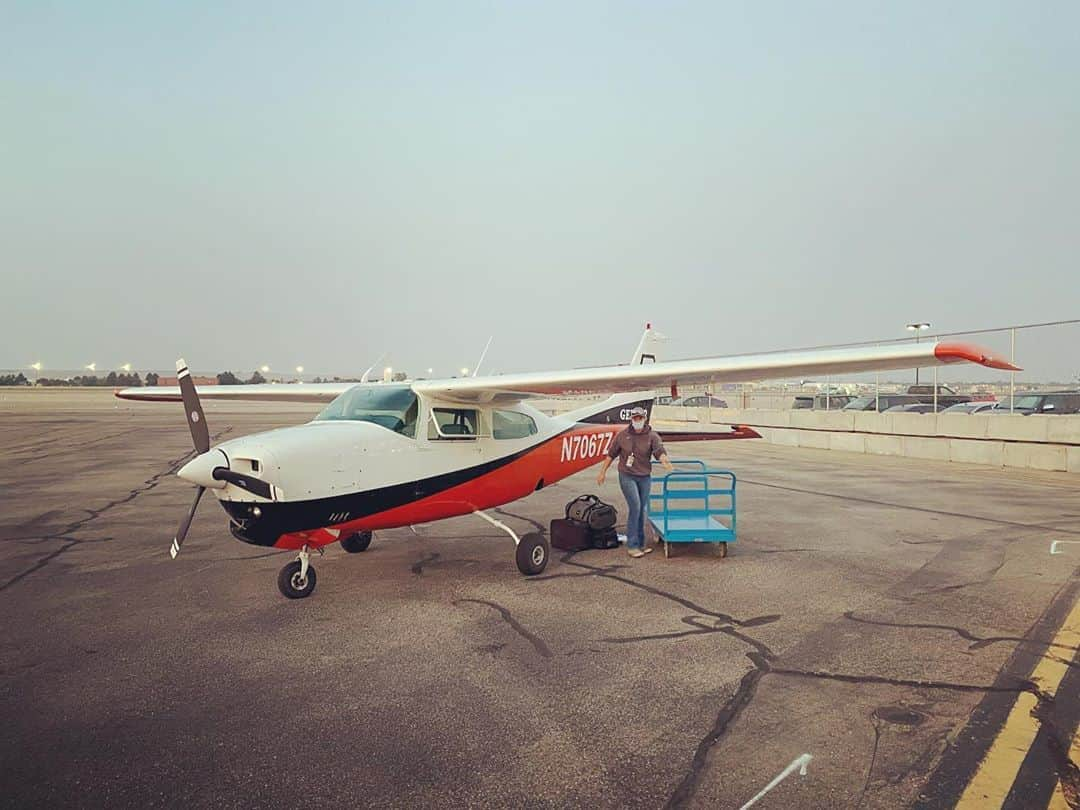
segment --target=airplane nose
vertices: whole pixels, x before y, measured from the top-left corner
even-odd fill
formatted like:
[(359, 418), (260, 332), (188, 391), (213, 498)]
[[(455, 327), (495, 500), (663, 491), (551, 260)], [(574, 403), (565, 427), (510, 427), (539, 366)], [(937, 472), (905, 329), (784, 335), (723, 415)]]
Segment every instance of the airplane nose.
[(218, 480), (213, 477), (213, 470), (219, 467), (224, 467), (228, 470), (229, 464), (228, 459), (223, 452), (217, 449), (213, 449), (197, 456), (186, 464), (177, 472), (177, 476), (191, 483), (209, 488), (220, 489), (224, 488), (228, 482), (222, 480)]

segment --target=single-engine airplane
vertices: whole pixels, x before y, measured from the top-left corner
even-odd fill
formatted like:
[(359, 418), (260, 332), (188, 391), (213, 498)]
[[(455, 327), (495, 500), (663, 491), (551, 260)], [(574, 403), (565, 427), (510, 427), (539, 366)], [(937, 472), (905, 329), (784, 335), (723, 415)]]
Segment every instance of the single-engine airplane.
[[(474, 513), (503, 530), (516, 542), (516, 564), (524, 575), (536, 575), (546, 568), (551, 550), (541, 533), (518, 534), (484, 512), (537, 491), (602, 460), (615, 434), (628, 424), (630, 407), (641, 405), (651, 412), (656, 389), (683, 386), (902, 369), (968, 362), (1002, 370), (1019, 370), (999, 355), (970, 344), (946, 342), (794, 351), (656, 362), (655, 334), (648, 325), (630, 364), (559, 371), (412, 381), (403, 383), (262, 384), (195, 388), (184, 360), (177, 361), (178, 388), (127, 388), (115, 395), (128, 400), (182, 401), (197, 455), (176, 473), (197, 486), (193, 503), (174, 537), (170, 554), (177, 556), (205, 489), (212, 490), (229, 517), (229, 532), (245, 543), (297, 551), (297, 558), (280, 569), (277, 585), (286, 598), (304, 598), (313, 592), (317, 578), (309, 556), (336, 541), (350, 553), (366, 551), (376, 530), (414, 525)], [(212, 447), (200, 399), (329, 402), (310, 423), (231, 439)], [(693, 430), (659, 430), (665, 441), (757, 438), (752, 428), (737, 425)], [(611, 397), (551, 418), (528, 403), (531, 398), (606, 393)]]

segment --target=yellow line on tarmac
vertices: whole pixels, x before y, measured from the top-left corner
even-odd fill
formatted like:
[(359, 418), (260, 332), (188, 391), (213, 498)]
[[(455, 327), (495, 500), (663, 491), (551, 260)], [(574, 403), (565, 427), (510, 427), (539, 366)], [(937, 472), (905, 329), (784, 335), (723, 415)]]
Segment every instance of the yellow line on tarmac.
[[(1031, 692), (1022, 692), (1018, 697), (1004, 724), (956, 806), (957, 810), (972, 808), (1000, 807), (1018, 774), (1024, 759), (1039, 730), (1040, 722), (1032, 715), (1038, 700)], [(1068, 669), (1072, 653), (1058, 645), (1074, 649), (1080, 644), (1080, 599), (1074, 605), (1030, 677), (1043, 693), (1049, 696), (1054, 694)]]

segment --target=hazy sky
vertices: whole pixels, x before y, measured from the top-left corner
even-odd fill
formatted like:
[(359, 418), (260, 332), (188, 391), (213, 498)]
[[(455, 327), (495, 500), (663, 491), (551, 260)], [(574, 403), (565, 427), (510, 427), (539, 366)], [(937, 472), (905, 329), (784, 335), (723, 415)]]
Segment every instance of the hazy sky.
[[(697, 356), (901, 336), (905, 322), (922, 319), (945, 331), (1080, 316), (1080, 3), (971, 2), (535, 3), (50, 3), (27, 0), (0, 5), (0, 366), (114, 364), (167, 368), (179, 353), (198, 369), (306, 366), (310, 371), (361, 372), (384, 350), (399, 369), (443, 371), (474, 363), (489, 335), (496, 336), (486, 363), (493, 370), (554, 368), (628, 359), (646, 319), (671, 336), (672, 355)], [(1080, 328), (1022, 342), (1018, 356), (1036, 375), (1062, 378), (1080, 372)]]

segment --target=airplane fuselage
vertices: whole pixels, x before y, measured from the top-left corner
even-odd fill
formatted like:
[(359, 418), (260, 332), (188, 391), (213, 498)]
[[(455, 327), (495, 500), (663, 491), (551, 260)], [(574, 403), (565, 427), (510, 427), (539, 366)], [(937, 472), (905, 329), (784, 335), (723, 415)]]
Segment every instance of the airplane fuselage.
[[(230, 469), (273, 483), (273, 497), (263, 498), (231, 483), (218, 481), (213, 491), (229, 516), (232, 534), (245, 542), (285, 549), (324, 546), (352, 533), (420, 524), (491, 508), (514, 501), (595, 464), (603, 458), (616, 434), (625, 427), (629, 405), (643, 401), (640, 394), (625, 394), (556, 418), (518, 401), (499, 406), (418, 401), (416, 424), (412, 431), (393, 430), (371, 421), (343, 419), (317, 421), (226, 441), (211, 450), (224, 456)], [(459, 417), (468, 433), (445, 433), (432, 422)]]

